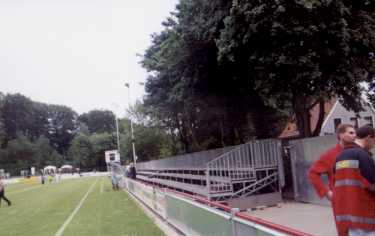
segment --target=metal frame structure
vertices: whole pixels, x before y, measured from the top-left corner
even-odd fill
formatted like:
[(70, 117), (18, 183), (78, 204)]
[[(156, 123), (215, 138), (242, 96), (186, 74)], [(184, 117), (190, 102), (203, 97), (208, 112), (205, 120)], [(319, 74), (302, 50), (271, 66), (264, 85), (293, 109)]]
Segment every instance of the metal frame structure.
[(282, 186), (284, 182), (282, 165), (281, 160), (281, 141), (274, 139), (257, 140), (241, 145), (225, 148), (184, 155), (161, 160), (141, 163), (137, 163), (137, 178), (152, 184), (171, 188), (203, 196), (209, 199), (216, 200), (225, 200), (235, 198), (239, 198), (261, 193), (280, 192)]

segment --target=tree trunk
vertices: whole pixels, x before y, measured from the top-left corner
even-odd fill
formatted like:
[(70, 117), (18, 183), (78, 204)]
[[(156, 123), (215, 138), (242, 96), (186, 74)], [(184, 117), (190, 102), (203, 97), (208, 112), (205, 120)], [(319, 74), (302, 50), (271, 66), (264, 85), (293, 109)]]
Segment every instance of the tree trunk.
[(177, 135), (174, 131), (176, 130), (175, 127), (168, 126), (170, 127), (167, 128), (169, 129), (170, 137), (172, 142), (171, 146), (172, 150), (172, 155), (175, 155), (181, 151), (178, 147), (178, 142), (179, 142), (183, 143), (182, 142), (179, 138), (179, 131)]
[(186, 123), (186, 127), (188, 136), (190, 136), (191, 140), (190, 144), (192, 145), (193, 149), (193, 151), (198, 151), (202, 150), (201, 145), (199, 143), (194, 131), (193, 123), (191, 117), (189, 116), (187, 110), (186, 113), (186, 119), (187, 117)]
[(183, 123), (182, 123), (183, 121), (181, 120), (177, 117), (176, 116), (177, 127), (181, 143), (183, 144), (184, 153), (190, 152), (189, 151), (189, 144), (184, 131)]
[(241, 139), (239, 131), (237, 127), (238, 124), (237, 124), (233, 127), (234, 139), (234, 145), (238, 145), (242, 143), (242, 139)]
[(325, 113), (325, 108), (324, 110), (325, 103), (323, 99), (320, 99), (319, 102), (319, 114), (318, 121), (315, 128), (313, 134), (311, 135), (315, 136), (319, 136), (322, 126), (322, 125), (324, 121)]
[(225, 145), (224, 136), (224, 127), (223, 122), (224, 118), (222, 115), (219, 119), (220, 133), (220, 138), (222, 147), (223, 147), (227, 146)]
[(300, 137), (311, 137), (312, 135), (311, 129), (310, 114), (310, 109), (309, 107), (310, 103), (310, 99), (308, 98), (295, 98), (293, 102), (293, 106), (296, 118), (297, 126), (299, 133)]

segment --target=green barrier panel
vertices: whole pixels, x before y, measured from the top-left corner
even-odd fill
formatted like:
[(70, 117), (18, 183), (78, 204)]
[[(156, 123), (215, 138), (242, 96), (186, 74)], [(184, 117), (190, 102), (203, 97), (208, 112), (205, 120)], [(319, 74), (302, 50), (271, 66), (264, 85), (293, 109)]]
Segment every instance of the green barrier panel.
[(129, 190), (129, 191), (134, 193), (135, 192), (135, 188), (134, 183), (133, 181), (127, 181), (127, 186)]
[(239, 219), (234, 219), (233, 221), (235, 228), (235, 235), (238, 236), (285, 236), (286, 234), (279, 233), (275, 231), (253, 223)]
[(167, 194), (166, 193), (167, 215), (167, 219), (174, 225), (187, 235), (192, 236), (198, 235), (211, 236), (224, 236), (233, 235), (232, 230), (232, 225), (230, 221), (230, 215), (218, 211), (214, 209), (211, 209), (202, 205), (197, 205), (191, 202), (181, 198)]
[(155, 211), (165, 219), (166, 219), (166, 204), (165, 193), (156, 189), (155, 194)]
[(166, 204), (164, 192), (160, 189), (145, 185), (129, 179), (126, 179), (128, 191), (135, 195), (136, 196), (145, 204), (149, 207), (151, 208), (162, 217), (166, 220)]
[(241, 219), (237, 217), (232, 218), (230, 214), (220, 211), (216, 209), (173, 194), (128, 179), (127, 182), (128, 190), (138, 197), (143, 203), (147, 205), (169, 222), (172, 225), (182, 231), (185, 235), (192, 236), (284, 236), (287, 235), (271, 229), (255, 223)]

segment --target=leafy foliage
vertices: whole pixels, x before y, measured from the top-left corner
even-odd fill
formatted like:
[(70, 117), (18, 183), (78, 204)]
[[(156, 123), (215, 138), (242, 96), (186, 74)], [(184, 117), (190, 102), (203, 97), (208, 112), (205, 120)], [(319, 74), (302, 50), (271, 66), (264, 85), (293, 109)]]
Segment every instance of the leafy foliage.
[[(370, 71), (374, 71), (374, 62), (369, 56), (374, 50), (374, 1), (316, 0), (296, 1), (280, 0), (276, 1), (250, 0), (223, 1), (181, 0), (175, 11), (163, 24), (166, 28), (159, 34), (153, 35), (151, 46), (146, 50), (142, 64), (150, 73), (146, 86), (148, 94), (145, 105), (151, 109), (150, 114), (160, 120), (170, 130), (177, 131), (179, 139), (184, 145), (186, 151), (190, 151), (243, 142), (252, 138), (265, 138), (277, 135), (287, 116), (294, 113), (301, 136), (313, 136), (319, 133), (322, 122), (318, 122), (318, 127), (310, 127), (310, 110), (316, 104), (324, 105), (325, 101), (335, 96), (339, 97), (347, 108), (357, 111), (361, 109), (360, 98), (363, 91), (360, 82), (371, 81)], [(320, 119), (325, 118), (322, 112)]]
[(48, 110), (48, 132), (47, 136), (51, 143), (58, 152), (63, 155), (66, 155), (70, 145), (70, 143), (74, 137), (77, 131), (77, 114), (70, 108), (66, 106), (58, 105), (49, 105)]
[[(146, 51), (141, 64), (151, 73), (146, 84), (147, 96), (145, 102), (151, 116), (160, 121), (170, 133), (177, 135), (178, 140), (182, 143), (184, 152), (189, 152), (242, 143), (254, 137), (263, 138), (275, 136), (284, 120), (284, 114), (278, 110), (267, 105), (252, 87), (251, 81), (238, 77), (232, 70), (236, 68), (230, 63), (222, 63), (218, 60), (219, 52), (217, 41), (225, 27), (225, 19), (230, 13), (233, 3), (226, 1), (193, 1), (181, 0), (176, 12), (164, 22), (165, 30), (158, 34), (153, 35), (152, 44)], [(272, 124), (267, 126), (262, 125), (265, 123)]]
[(80, 168), (86, 167), (84, 168), (92, 168), (96, 166), (96, 161), (93, 156), (93, 149), (92, 144), (89, 137), (84, 134), (78, 134), (72, 141), (72, 143), (68, 152), (69, 155), (73, 161), (73, 165), (78, 166)]
[(62, 157), (58, 154), (56, 150), (52, 148), (50, 144), (48, 139), (42, 136), (38, 138), (35, 142), (31, 142), (26, 136), (22, 135), (18, 135), (18, 137), (8, 142), (8, 146), (4, 149), (0, 149), (0, 163), (1, 167), (11, 172), (18, 175), (20, 170), (28, 169), (32, 166), (36, 167), (37, 171), (47, 165), (58, 165), (58, 166), (62, 164)]
[(92, 133), (114, 132), (116, 127), (115, 126), (115, 118), (116, 118), (113, 112), (108, 110), (93, 110), (91, 111), (83, 114), (78, 117), (78, 120), (83, 123), (87, 125), (89, 132)]
[(28, 98), (20, 94), (8, 94), (3, 98), (2, 109), (2, 118), (4, 122), (5, 129), (8, 141), (17, 137), (17, 133), (20, 133), (31, 139), (35, 139), (41, 135), (46, 134), (47, 126), (47, 115), (46, 106), (42, 104), (33, 102)]
[(309, 126), (309, 113), (313, 104), (337, 96), (343, 101), (347, 108), (357, 111), (361, 109), (360, 99), (362, 90), (359, 82), (368, 81), (367, 74), (374, 69), (374, 63), (369, 58), (369, 53), (375, 49), (375, 38), (374, 1), (327, 1), (323, 0), (293, 1), (282, 0), (278, 1), (251, 1), (239, 0), (233, 7), (230, 14), (225, 20), (225, 28), (222, 32), (218, 41), (219, 59), (222, 63), (229, 63), (238, 68), (238, 76), (250, 82), (266, 102), (276, 107), (283, 107), (291, 105), (296, 116), (300, 132), (304, 137), (313, 135)]

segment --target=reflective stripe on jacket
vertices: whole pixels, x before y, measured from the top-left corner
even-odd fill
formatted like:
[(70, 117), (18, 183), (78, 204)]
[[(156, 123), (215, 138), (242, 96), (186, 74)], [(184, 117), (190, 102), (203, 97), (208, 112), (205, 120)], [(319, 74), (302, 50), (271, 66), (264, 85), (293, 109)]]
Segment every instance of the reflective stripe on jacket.
[(339, 234), (341, 236), (347, 235), (348, 229), (351, 228), (357, 228), (367, 230), (375, 230), (375, 197), (374, 193), (370, 192), (368, 188), (370, 184), (362, 175), (360, 169), (360, 161), (353, 159), (351, 160), (337, 160), (335, 167), (335, 179), (333, 195), (333, 206), (335, 214), (335, 218)]

